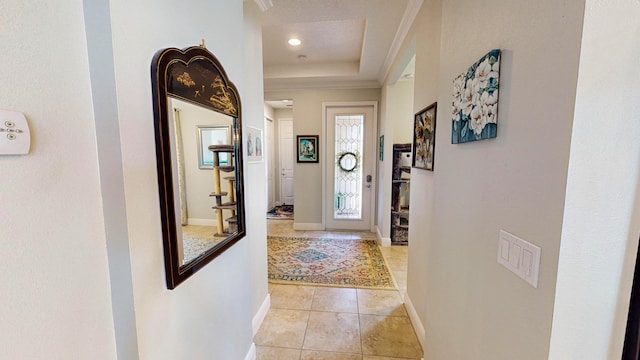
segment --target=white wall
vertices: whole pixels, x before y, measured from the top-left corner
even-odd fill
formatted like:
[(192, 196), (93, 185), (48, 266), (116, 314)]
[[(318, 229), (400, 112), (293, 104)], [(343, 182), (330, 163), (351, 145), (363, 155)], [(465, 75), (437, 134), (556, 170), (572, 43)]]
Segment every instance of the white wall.
[(387, 216), (390, 206), (391, 195), (389, 189), (391, 186), (391, 174), (392, 170), (391, 157), (392, 152), (389, 145), (387, 144), (392, 137), (392, 127), (389, 120), (390, 117), (387, 103), (389, 98), (388, 87), (385, 82), (381, 88), (380, 117), (379, 115), (377, 127), (378, 137), (385, 135), (385, 147), (383, 150), (383, 162), (378, 158), (376, 170), (377, 174), (376, 182), (377, 186), (377, 194), (375, 203), (376, 209), (376, 215), (375, 227), (379, 243), (385, 246), (390, 244), (390, 216)]
[(414, 79), (400, 80), (389, 87), (389, 120), (393, 125), (393, 136), (390, 140), (389, 147), (393, 144), (411, 143), (413, 136), (413, 118), (414, 114), (413, 110), (414, 94)]
[[(265, 103), (264, 107), (265, 127), (264, 137), (265, 141), (265, 164), (267, 168), (266, 170), (267, 178), (272, 177), (272, 188), (269, 188), (269, 184), (266, 186), (268, 187), (267, 192), (268, 195), (267, 200), (267, 207), (270, 208), (276, 205), (276, 202), (279, 201), (278, 193), (279, 189), (279, 180), (280, 176), (278, 171), (277, 142), (277, 129), (276, 112), (274, 108)], [(271, 134), (267, 134), (267, 121), (271, 126)]]
[[(267, 259), (266, 235), (267, 188), (266, 161), (259, 163), (249, 164), (245, 163), (245, 199), (247, 214), (247, 243), (250, 248), (249, 255), (250, 272), (251, 312), (255, 333), (261, 322), (260, 316), (265, 316), (266, 312), (259, 314), (260, 307), (268, 306)], [(244, 125), (250, 125), (264, 130), (264, 103), (262, 53), (261, 12), (254, 1), (244, 1), (244, 45), (243, 49), (244, 63), (244, 81), (240, 91), (242, 96)]]
[(21, 156), (0, 156), (0, 227), (3, 231), (0, 240), (0, 357), (18, 359), (114, 359), (116, 355), (114, 321), (112, 314), (107, 251), (98, 166), (96, 131), (94, 122), (82, 2), (44, 3), (37, 1), (3, 1), (0, 16), (0, 51), (3, 55), (2, 84), (0, 91), (0, 108), (23, 112), (28, 119), (32, 135), (31, 153)]
[[(564, 204), (584, 4), (580, 2), (490, 0), (481, 2), (450, 0), (442, 3), (440, 56), (437, 74), (438, 121), (434, 172), (414, 171), (412, 177), (410, 247), (420, 243), (420, 249), (409, 248), (408, 293), (416, 309), (423, 309), (426, 335), (425, 359), (542, 359), (548, 356)], [(450, 108), (453, 78), (494, 47), (502, 50), (498, 135), (496, 139), (457, 145), (451, 145)], [(539, 286), (536, 290), (496, 262), (498, 235), (501, 228), (542, 247)], [(416, 111), (430, 103), (434, 89), (434, 61), (430, 55), (433, 43), (425, 42), (429, 28), (426, 24), (419, 33), (416, 43), (416, 85), (414, 107)], [(435, 1), (426, 1), (424, 6), (438, 7)], [(428, 18), (419, 18), (418, 23), (429, 23)], [(416, 189), (425, 189), (423, 195), (417, 195)], [(419, 222), (421, 214), (432, 215)]]
[(640, 144), (637, 139), (640, 128), (640, 73), (637, 66), (640, 55), (640, 44), (637, 40), (640, 33), (640, 3), (630, 0), (587, 0), (586, 5), (571, 147), (571, 152), (560, 254), (550, 353), (550, 359), (621, 359), (630, 292), (640, 231)]
[(265, 103), (264, 108), (264, 117), (266, 117), (272, 120), (275, 120), (275, 109)]
[[(243, 23), (243, 2), (239, 0), (192, 1), (177, 3), (165, 0), (129, 2), (119, 0), (111, 2), (116, 84), (118, 98), (122, 148), (134, 292), (140, 359), (200, 358), (243, 359), (252, 345), (251, 323), (255, 302), (251, 295), (256, 289), (254, 282), (253, 248), (260, 240), (260, 224), (252, 221), (253, 209), (247, 208), (247, 236), (174, 290), (166, 290), (157, 191), (150, 76), (151, 59), (155, 52), (168, 46), (185, 47), (199, 44), (202, 37), (206, 40), (207, 47), (221, 62), (230, 78), (239, 87), (245, 117), (257, 114), (262, 120), (263, 104), (244, 90), (256, 86), (256, 79), (253, 75), (262, 64), (244, 55), (244, 40), (255, 37)], [(246, 195), (250, 205), (252, 196), (265, 190), (256, 189)]]
[[(313, 135), (322, 133), (322, 102), (373, 101), (380, 101), (380, 89), (300, 89), (293, 91), (274, 91), (265, 93), (265, 99), (293, 99), (293, 113), (294, 135)], [(321, 155), (318, 163), (310, 164), (311, 163), (294, 164), (294, 195), (295, 223), (322, 224), (322, 163), (327, 160), (323, 157), (324, 150), (320, 149)], [(320, 144), (324, 147), (324, 139), (320, 139)]]
[[(377, 181), (378, 187), (376, 203), (376, 228), (383, 245), (390, 241), (390, 231), (391, 185), (393, 166), (393, 144), (411, 143), (413, 134), (413, 96), (414, 80), (408, 80), (395, 81), (396, 79), (389, 78), (384, 83), (381, 90), (381, 108), (380, 112), (385, 115), (380, 117), (378, 127), (378, 138), (384, 134), (384, 160), (380, 161), (378, 151), (377, 172)], [(396, 68), (403, 68), (407, 65), (402, 61), (413, 56), (414, 46), (409, 49), (405, 49), (405, 57), (394, 64)], [(379, 143), (376, 148), (379, 152)]]

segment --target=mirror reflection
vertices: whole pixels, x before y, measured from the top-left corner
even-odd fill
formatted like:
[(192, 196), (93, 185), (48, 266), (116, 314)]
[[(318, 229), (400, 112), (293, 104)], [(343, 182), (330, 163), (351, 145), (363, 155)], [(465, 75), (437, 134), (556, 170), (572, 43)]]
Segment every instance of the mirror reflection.
[(231, 140), (232, 117), (174, 98), (168, 97), (169, 114), (173, 115), (171, 119), (173, 126), (175, 155), (177, 172), (175, 174), (174, 184), (178, 184), (178, 190), (174, 202), (176, 206), (176, 222), (181, 225), (177, 230), (179, 262), (181, 266), (188, 263), (212, 248), (237, 230), (235, 219), (237, 209), (234, 196), (235, 170), (233, 159), (233, 146)]
[(168, 289), (173, 289), (225, 251), (246, 235), (243, 182), (242, 135), (241, 107), (237, 89), (228, 78), (222, 66), (215, 56), (201, 45), (185, 49), (169, 48), (158, 51), (152, 60), (151, 75), (152, 81), (160, 211), (165, 259), (165, 271)]

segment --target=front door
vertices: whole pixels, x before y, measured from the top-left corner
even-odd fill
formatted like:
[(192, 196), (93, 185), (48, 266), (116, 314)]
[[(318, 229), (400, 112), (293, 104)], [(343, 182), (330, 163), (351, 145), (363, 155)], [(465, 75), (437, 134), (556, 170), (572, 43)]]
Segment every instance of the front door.
[(374, 200), (373, 175), (375, 155), (374, 126), (374, 105), (345, 107), (341, 106), (326, 106), (326, 135), (325, 152), (326, 156), (325, 191), (325, 227), (329, 229), (352, 230), (371, 230)]

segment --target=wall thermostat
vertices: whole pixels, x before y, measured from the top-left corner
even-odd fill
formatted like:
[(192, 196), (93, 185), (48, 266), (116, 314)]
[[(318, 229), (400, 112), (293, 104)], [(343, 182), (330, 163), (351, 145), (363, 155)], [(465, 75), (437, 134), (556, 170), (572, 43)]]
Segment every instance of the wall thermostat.
[(19, 155), (28, 154), (30, 149), (30, 132), (26, 117), (20, 112), (4, 110), (0, 110), (0, 155)]

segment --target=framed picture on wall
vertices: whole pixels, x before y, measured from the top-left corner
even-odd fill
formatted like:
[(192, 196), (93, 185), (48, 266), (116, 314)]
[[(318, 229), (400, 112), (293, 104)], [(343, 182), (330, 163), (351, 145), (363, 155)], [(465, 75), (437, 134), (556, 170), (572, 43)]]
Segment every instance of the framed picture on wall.
[(379, 160), (382, 161), (383, 161), (384, 157), (384, 135), (381, 135), (379, 141)]
[[(213, 169), (213, 153), (207, 149), (211, 145), (216, 145), (231, 144), (231, 127), (228, 125), (198, 125), (197, 127), (199, 168), (204, 170)], [(220, 164), (224, 165), (228, 164), (228, 153), (220, 153)]]
[(433, 171), (434, 167), (435, 132), (436, 130), (436, 117), (437, 103), (433, 103), (419, 112), (415, 114), (414, 121), (414, 131), (412, 153), (412, 167), (422, 169)]
[(319, 149), (318, 147), (319, 143), (319, 135), (297, 135), (297, 163), (319, 163)]
[(245, 143), (245, 147), (247, 150), (247, 159), (248, 163), (255, 163), (263, 161), (263, 151), (264, 141), (263, 136), (262, 129), (257, 128), (252, 126), (247, 126), (246, 132)]

